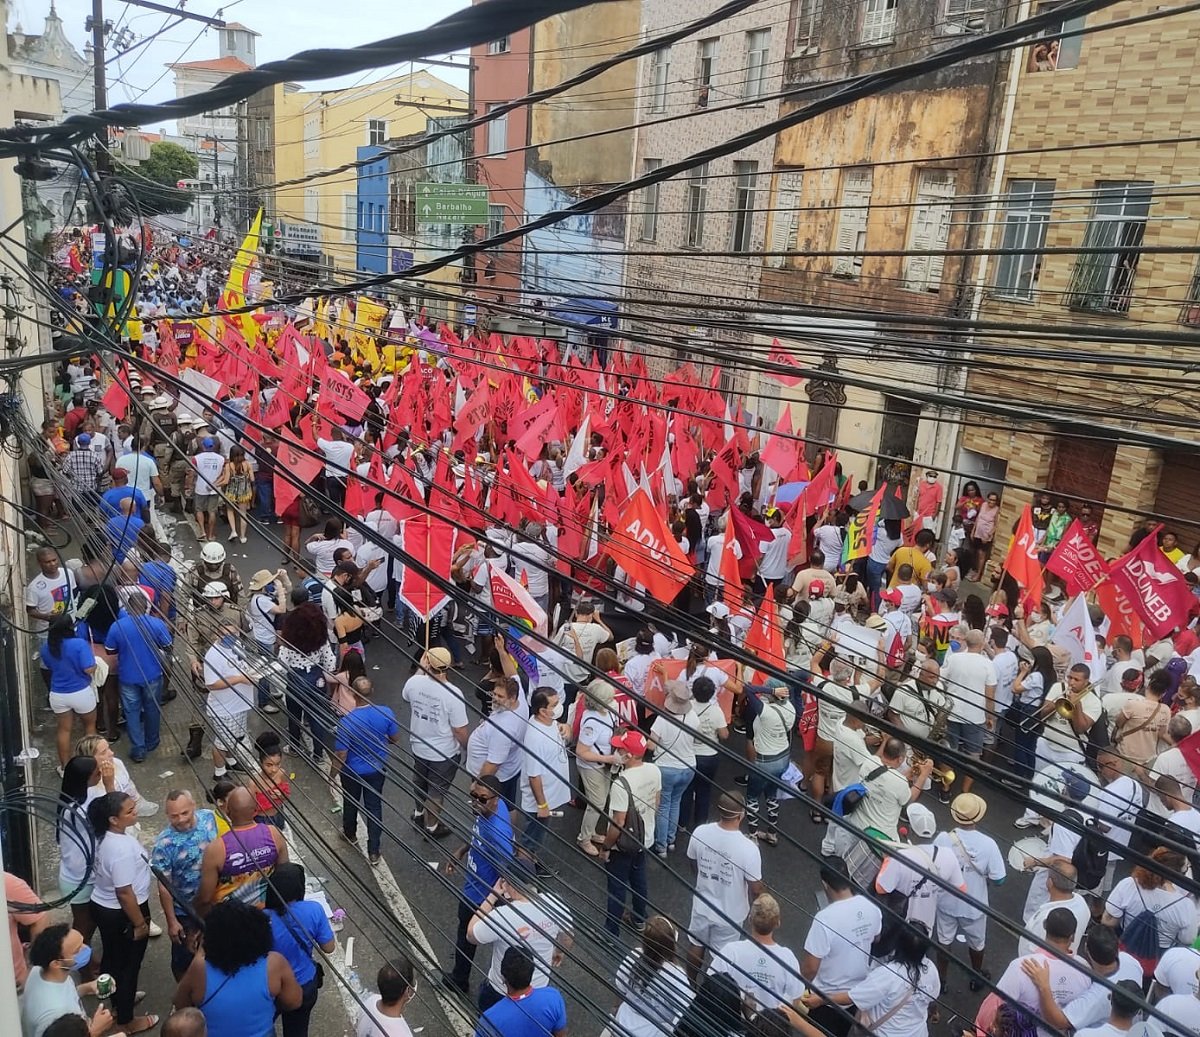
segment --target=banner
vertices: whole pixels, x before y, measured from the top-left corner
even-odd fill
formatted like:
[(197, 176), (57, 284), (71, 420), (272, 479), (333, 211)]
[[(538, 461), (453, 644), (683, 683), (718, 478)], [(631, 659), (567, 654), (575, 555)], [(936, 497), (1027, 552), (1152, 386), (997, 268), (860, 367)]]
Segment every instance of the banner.
[(285, 428), (280, 432), (280, 441), (277, 454), (274, 478), (274, 492), (276, 515), (282, 515), (287, 509), (301, 494), (301, 489), (281, 475), (281, 471), (286, 471), (302, 484), (309, 485), (324, 469), (324, 461), (305, 452), (301, 444), (289, 429)]
[(370, 397), (364, 391), (342, 372), (330, 366), (326, 368), (320, 389), (322, 402), (330, 404), (349, 421), (356, 423), (360, 422), (370, 401)]
[(1057, 622), (1051, 642), (1061, 647), (1070, 654), (1072, 664), (1086, 664), (1089, 668), (1092, 682), (1096, 682), (1103, 678), (1106, 671), (1106, 663), (1096, 646), (1096, 637), (1083, 593), (1077, 593), (1062, 613)]
[(1042, 568), (1038, 556), (1038, 547), (1033, 526), (1031, 507), (1027, 504), (1022, 512), (1007, 556), (1004, 563), (1004, 568), (1025, 592), (1022, 598), (1026, 608), (1035, 607), (1040, 604), (1044, 580)]
[(1108, 579), (1130, 603), (1152, 638), (1156, 640), (1186, 625), (1190, 605), (1193, 600), (1183, 574), (1157, 546), (1157, 530), (1148, 535), (1131, 551), (1113, 563)]
[(841, 560), (842, 567), (868, 555), (875, 539), (877, 520), (887, 483), (883, 483), (878, 489), (865, 509), (853, 515), (847, 525)]
[(1087, 593), (1108, 575), (1108, 565), (1088, 536), (1079, 520), (1075, 519), (1071, 523), (1046, 563), (1045, 569), (1065, 580), (1067, 593), (1072, 596)]
[(631, 497), (605, 545), (607, 552), (628, 575), (631, 583), (640, 583), (654, 599), (669, 603), (689, 581), (694, 568), (672, 535), (663, 516), (656, 511), (648, 494), (639, 487)]
[[(399, 551), (397, 581), (397, 600), (405, 605), (421, 622), (425, 622), (448, 605), (451, 600), (445, 585), (450, 582), (451, 562), (458, 540), (458, 530), (449, 524), (428, 515), (401, 521), (395, 538)], [(439, 584), (434, 584), (412, 565), (407, 562), (408, 557), (424, 568), (432, 570), (439, 578)]]
[(495, 610), (518, 621), (517, 625), (533, 629), (544, 635), (547, 631), (547, 615), (525, 587), (493, 562), (487, 562), (492, 600)]

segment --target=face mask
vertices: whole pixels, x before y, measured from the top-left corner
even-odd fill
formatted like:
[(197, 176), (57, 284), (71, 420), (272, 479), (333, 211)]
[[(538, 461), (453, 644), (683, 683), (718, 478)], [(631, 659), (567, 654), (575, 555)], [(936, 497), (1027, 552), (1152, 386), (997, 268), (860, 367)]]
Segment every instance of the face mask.
[(75, 955), (73, 961), (68, 970), (73, 972), (77, 972), (84, 968), (90, 963), (92, 956), (92, 949), (89, 944), (84, 943)]
[(261, 593), (267, 596), (274, 597), (277, 592), (274, 583), (266, 585), (262, 590)]
[(955, 652), (959, 651), (961, 647), (961, 642), (957, 640), (951, 640), (949, 643), (949, 647), (950, 651)]
[(1031, 612), (1028, 617), (1030, 623), (1033, 624), (1039, 623), (1042, 621), (1043, 617), (1041, 613)]
[(932, 483), (936, 482), (936, 475), (926, 475), (927, 482)]
[(227, 634), (220, 639), (221, 646), (225, 648), (232, 648), (236, 642), (236, 636), (231, 634)]
[(555, 706), (553, 714), (553, 719), (556, 721), (560, 720), (564, 712), (564, 701), (560, 698)]
[(938, 584), (931, 582), (927, 582), (926, 587), (928, 592), (932, 593), (936, 592), (938, 588)]

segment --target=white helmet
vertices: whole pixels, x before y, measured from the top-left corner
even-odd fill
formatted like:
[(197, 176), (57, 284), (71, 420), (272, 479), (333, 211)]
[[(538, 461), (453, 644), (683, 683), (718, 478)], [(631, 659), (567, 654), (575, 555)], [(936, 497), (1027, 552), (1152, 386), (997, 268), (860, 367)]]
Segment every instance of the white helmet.
[(225, 583), (218, 581), (214, 581), (206, 584), (203, 589), (202, 594), (203, 598), (212, 598), (219, 597), (226, 598), (229, 596), (228, 589)]
[(201, 553), (201, 558), (206, 564), (213, 565), (218, 565), (223, 564), (226, 558), (226, 549), (219, 543), (210, 541), (203, 546)]

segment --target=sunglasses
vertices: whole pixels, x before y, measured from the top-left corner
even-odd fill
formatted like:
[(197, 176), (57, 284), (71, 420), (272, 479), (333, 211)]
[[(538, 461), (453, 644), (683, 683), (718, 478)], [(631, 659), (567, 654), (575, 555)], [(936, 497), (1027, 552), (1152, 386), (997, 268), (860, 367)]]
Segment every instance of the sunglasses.
[(485, 804), (498, 797), (494, 794), (482, 794), (471, 792), (469, 794), (469, 798), (474, 801), (483, 804)]

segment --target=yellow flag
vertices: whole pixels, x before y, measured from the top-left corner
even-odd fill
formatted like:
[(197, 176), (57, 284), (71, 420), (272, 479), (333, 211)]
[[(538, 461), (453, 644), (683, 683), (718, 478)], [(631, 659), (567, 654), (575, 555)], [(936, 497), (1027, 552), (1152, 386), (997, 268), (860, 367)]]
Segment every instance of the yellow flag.
[[(257, 262), (263, 212), (261, 207), (255, 217), (248, 232), (233, 261), (222, 300), (222, 309), (235, 309), (245, 305), (251, 271)], [(252, 345), (257, 340), (258, 332), (257, 325), (250, 313), (240, 315), (238, 323), (247, 342)]]

